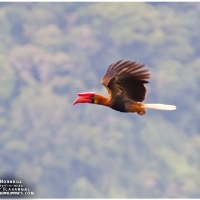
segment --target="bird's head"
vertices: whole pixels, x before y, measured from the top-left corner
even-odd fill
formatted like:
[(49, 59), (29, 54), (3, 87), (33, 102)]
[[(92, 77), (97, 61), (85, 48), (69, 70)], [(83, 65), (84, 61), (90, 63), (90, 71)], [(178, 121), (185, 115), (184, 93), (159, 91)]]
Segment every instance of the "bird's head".
[(95, 97), (95, 92), (86, 92), (82, 93), (78, 93), (78, 98), (73, 102), (73, 106), (74, 105), (78, 103), (94, 103)]

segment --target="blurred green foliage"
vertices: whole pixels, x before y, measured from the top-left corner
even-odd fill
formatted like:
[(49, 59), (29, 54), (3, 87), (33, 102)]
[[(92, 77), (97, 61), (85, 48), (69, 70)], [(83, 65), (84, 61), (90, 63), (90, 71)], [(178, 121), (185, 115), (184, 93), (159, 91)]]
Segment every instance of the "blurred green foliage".
[[(199, 154), (200, 148), (200, 94), (199, 90), (200, 84), (200, 3), (89, 3), (27, 3), (0, 3), (0, 39), (1, 43), (0, 56), (0, 143), (1, 147), (0, 160), (0, 178), (9, 173), (14, 177), (20, 177), (34, 188), (36, 198), (190, 198), (200, 198), (200, 158)], [(71, 106), (77, 92), (94, 91), (106, 95), (106, 91), (101, 84), (100, 80), (110, 64), (121, 59), (128, 59), (135, 60), (148, 65), (152, 75), (150, 82), (147, 86), (148, 92), (146, 102), (151, 103), (161, 103), (174, 104), (178, 107), (176, 111), (162, 111), (150, 110), (142, 117), (136, 114), (120, 113), (104, 107), (86, 104)]]

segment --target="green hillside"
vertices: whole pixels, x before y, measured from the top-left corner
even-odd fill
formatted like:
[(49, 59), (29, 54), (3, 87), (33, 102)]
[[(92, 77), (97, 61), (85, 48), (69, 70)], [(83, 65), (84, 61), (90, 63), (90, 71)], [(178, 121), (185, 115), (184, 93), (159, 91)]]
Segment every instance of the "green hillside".
[[(0, 110), (0, 179), (5, 178), (21, 179), (30, 186), (35, 193), (33, 198), (200, 198), (200, 48), (200, 3), (68, 3), (27, 3), (0, 3)], [(88, 104), (71, 105), (79, 92), (94, 91), (106, 95), (106, 89), (101, 85), (100, 80), (110, 64), (121, 59), (136, 60), (147, 65), (151, 72), (150, 83), (146, 85), (148, 90), (145, 103), (158, 103), (173, 104), (177, 106), (177, 111), (168, 111), (148, 110), (144, 116), (127, 113), (121, 113), (105, 107)]]

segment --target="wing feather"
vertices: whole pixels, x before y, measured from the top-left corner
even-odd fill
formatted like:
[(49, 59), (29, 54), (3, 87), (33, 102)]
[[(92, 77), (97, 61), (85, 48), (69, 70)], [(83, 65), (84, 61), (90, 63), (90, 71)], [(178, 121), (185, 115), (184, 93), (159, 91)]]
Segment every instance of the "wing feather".
[(125, 95), (131, 100), (140, 102), (144, 101), (146, 93), (146, 89), (144, 85), (144, 84), (149, 82), (146, 80), (150, 78), (150, 74), (148, 69), (144, 69), (145, 65), (146, 64), (142, 64), (135, 62), (137, 61), (127, 61), (121, 60), (111, 65), (110, 65), (105, 75), (102, 77), (101, 82), (106, 88), (108, 90), (108, 94), (110, 98), (113, 98), (118, 95)]

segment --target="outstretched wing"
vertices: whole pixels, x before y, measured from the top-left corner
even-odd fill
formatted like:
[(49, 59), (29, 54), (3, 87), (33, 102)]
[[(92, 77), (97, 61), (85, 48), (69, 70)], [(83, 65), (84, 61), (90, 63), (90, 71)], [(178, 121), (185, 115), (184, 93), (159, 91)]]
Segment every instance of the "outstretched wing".
[(121, 60), (111, 65), (110, 65), (105, 75), (101, 78), (101, 83), (107, 88), (109, 97), (113, 98), (119, 95), (124, 94), (130, 99), (137, 102), (141, 102), (144, 101), (146, 93), (146, 89), (144, 85), (144, 84), (149, 82), (145, 79), (150, 79), (150, 74), (148, 69), (144, 69), (145, 65), (136, 62)]

